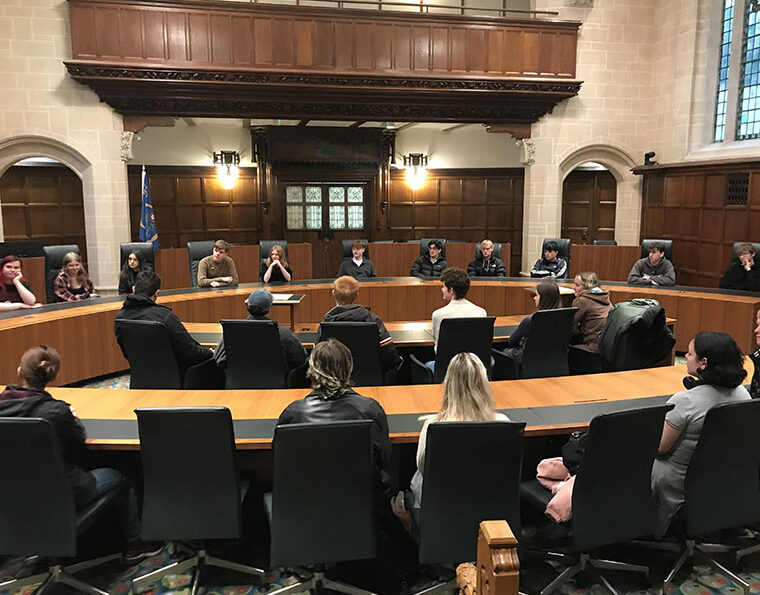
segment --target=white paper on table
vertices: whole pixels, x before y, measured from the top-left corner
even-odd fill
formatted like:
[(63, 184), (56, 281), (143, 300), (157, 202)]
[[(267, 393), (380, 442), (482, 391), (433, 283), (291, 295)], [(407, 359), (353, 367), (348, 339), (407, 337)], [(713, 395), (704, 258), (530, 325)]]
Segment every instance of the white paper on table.
[(293, 294), (286, 294), (274, 293), (273, 296), (274, 301), (286, 301), (290, 300), (293, 296)]

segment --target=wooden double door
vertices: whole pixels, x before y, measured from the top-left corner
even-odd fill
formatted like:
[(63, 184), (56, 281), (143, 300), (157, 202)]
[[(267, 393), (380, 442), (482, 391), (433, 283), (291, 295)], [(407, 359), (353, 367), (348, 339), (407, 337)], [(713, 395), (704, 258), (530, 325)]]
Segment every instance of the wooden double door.
[(615, 240), (615, 223), (617, 186), (614, 176), (608, 170), (574, 170), (565, 179), (563, 185), (562, 210), (562, 237), (570, 239), (573, 244), (590, 244), (595, 240)]

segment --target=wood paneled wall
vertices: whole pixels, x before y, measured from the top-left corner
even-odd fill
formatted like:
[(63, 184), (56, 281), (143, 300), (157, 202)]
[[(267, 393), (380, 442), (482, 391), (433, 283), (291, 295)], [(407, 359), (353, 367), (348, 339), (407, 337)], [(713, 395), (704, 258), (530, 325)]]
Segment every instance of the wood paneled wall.
[(477, 242), (487, 237), (496, 242), (509, 242), (511, 246), (511, 263), (506, 263), (511, 277), (517, 275), (520, 268), (522, 251), (522, 230), (524, 170), (517, 168), (496, 168), (492, 169), (463, 169), (429, 170), (427, 180), (420, 190), (411, 191), (401, 170), (394, 170), (391, 176), (390, 199), (387, 212), (381, 216), (381, 230), (376, 239), (410, 240), (426, 237), (442, 237), (447, 239)]
[[(717, 287), (719, 279), (729, 265), (732, 245), (737, 241), (760, 241), (760, 160), (749, 161), (697, 162), (690, 164), (666, 164), (650, 167), (639, 167), (633, 171), (644, 176), (641, 230), (641, 238), (662, 238), (674, 240), (673, 258), (679, 285)], [(745, 202), (729, 200), (729, 183), (746, 173), (748, 184)]]
[(78, 244), (85, 263), (87, 259), (82, 186), (80, 178), (71, 170), (64, 166), (55, 167), (39, 166), (13, 166), (6, 171), (0, 179), (0, 203), (2, 214), (5, 241), (17, 241), (30, 240), (42, 242), (48, 245)]

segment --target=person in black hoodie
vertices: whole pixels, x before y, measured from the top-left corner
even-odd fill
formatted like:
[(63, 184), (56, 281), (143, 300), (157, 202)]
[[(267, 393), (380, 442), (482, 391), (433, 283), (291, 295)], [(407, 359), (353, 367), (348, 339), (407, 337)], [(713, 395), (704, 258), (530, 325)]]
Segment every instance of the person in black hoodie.
[[(333, 283), (332, 293), (337, 305), (324, 315), (324, 322), (373, 322), (378, 326), (379, 335), (380, 355), (384, 370), (388, 371), (398, 365), (400, 359), (393, 341), (383, 322), (379, 317), (364, 306), (353, 303), (358, 295), (360, 285), (358, 281), (351, 276), (345, 275), (336, 279)], [(321, 340), (321, 326), (317, 340)]]
[(85, 429), (67, 402), (53, 398), (44, 388), (55, 378), (60, 368), (60, 356), (54, 348), (42, 345), (29, 348), (22, 356), (17, 372), (20, 384), (7, 386), (0, 396), (0, 417), (41, 418), (47, 420), (53, 427), (59, 440), (62, 457), (66, 466), (76, 506), (78, 510), (112, 490), (122, 490), (117, 500), (122, 526), (128, 546), (124, 559), (134, 562), (160, 552), (162, 545), (143, 543), (140, 539), (140, 511), (135, 489), (118, 470), (110, 468), (98, 468), (86, 470), (87, 453), (85, 445)]
[(190, 366), (201, 363), (213, 357), (213, 351), (202, 346), (192, 337), (169, 307), (156, 303), (161, 283), (160, 277), (149, 269), (139, 273), (136, 278), (134, 288), (134, 293), (126, 296), (121, 310), (115, 316), (114, 326), (116, 338), (126, 359), (126, 353), (120, 335), (120, 330), (116, 322), (120, 320), (144, 320), (160, 322), (167, 328), (173, 350), (182, 374)]
[(485, 239), (480, 242), (480, 247), (475, 258), (468, 265), (467, 272), (470, 276), (499, 277), (505, 277), (505, 266), (502, 260), (493, 255), (494, 247), (494, 243), (489, 239)]
[(143, 271), (152, 268), (150, 264), (146, 263), (142, 254), (140, 251), (130, 252), (127, 259), (124, 263), (120, 275), (118, 287), (118, 291), (119, 295), (132, 293), (136, 280), (137, 275)]
[(760, 292), (760, 266), (754, 262), (755, 252), (754, 246), (750, 243), (742, 243), (737, 247), (736, 254), (738, 258), (738, 262), (732, 262), (729, 267), (721, 278), (719, 284), (720, 288), (738, 290)]

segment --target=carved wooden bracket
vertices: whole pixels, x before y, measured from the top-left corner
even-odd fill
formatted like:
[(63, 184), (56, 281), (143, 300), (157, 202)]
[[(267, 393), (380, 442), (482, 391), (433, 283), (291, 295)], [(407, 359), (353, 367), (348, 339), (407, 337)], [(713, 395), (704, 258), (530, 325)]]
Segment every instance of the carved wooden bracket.
[(480, 523), (477, 551), (477, 564), (478, 570), (477, 595), (517, 595), (519, 588), (519, 563), (517, 547), (517, 541), (507, 522), (503, 521), (484, 521)]

